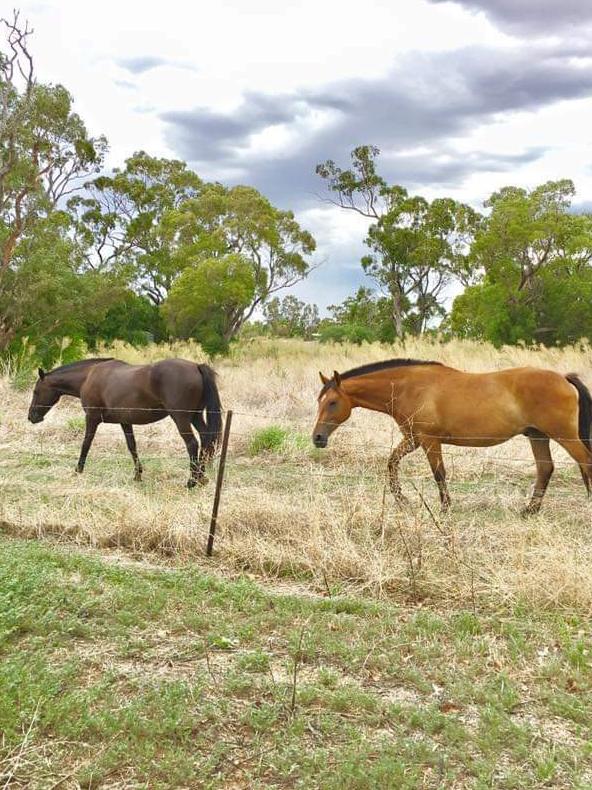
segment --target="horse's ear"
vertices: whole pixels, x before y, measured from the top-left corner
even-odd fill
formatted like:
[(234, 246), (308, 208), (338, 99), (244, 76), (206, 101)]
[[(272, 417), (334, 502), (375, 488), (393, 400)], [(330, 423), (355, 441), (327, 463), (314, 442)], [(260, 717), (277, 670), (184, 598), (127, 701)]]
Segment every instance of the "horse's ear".
[(319, 370), (319, 375), (322, 383), (324, 386), (328, 384), (330, 380), (320, 371)]
[(39, 379), (42, 380), (45, 378), (45, 372), (42, 368), (38, 368), (38, 371)]
[(333, 379), (335, 382), (336, 387), (340, 387), (341, 386), (341, 382), (342, 380), (340, 374), (335, 370), (333, 374)]

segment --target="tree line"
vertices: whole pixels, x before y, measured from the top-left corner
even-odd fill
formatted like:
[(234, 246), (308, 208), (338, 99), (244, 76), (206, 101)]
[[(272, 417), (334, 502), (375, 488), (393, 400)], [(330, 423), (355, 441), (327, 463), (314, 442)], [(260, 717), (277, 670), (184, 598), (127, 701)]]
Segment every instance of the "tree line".
[(284, 292), (311, 272), (316, 239), (288, 211), (277, 208), (255, 188), (204, 181), (183, 162), (137, 152), (120, 167), (105, 173), (106, 138), (90, 135), (66, 88), (38, 81), (29, 45), (32, 30), (15, 15), (1, 22), (4, 35), (0, 63), (0, 355), (16, 354), (25, 342), (45, 365), (118, 338), (137, 344), (172, 338), (196, 338), (209, 353), (224, 353), (239, 334), (265, 334), (348, 342), (385, 341), (428, 332), (487, 340), (497, 345), (520, 342), (567, 343), (592, 335), (592, 215), (572, 212), (574, 185), (568, 180), (549, 182), (530, 191), (512, 186), (497, 191), (484, 203), (485, 213), (450, 198), (425, 199), (387, 181), (379, 172), (379, 149), (367, 145), (353, 150), (349, 167), (343, 169), (330, 159), (315, 168), (335, 206), (367, 217), (366, 253), (360, 264), (374, 286), (361, 288), (321, 319), (318, 308)]
[(32, 30), (15, 15), (1, 21), (4, 37), (0, 65), (0, 354), (15, 353), (25, 338), (47, 365), (65, 351), (61, 338), (69, 336), (68, 355), (78, 354), (81, 347), (119, 338), (137, 343), (174, 337), (196, 337), (210, 353), (223, 352), (253, 314), (276, 293), (295, 284), (309, 273), (316, 240), (295, 219), (292, 212), (278, 209), (262, 194), (250, 186), (229, 186), (204, 181), (182, 161), (158, 158), (140, 150), (108, 174), (103, 169), (108, 146), (104, 137), (91, 137), (82, 119), (73, 110), (73, 99), (63, 86), (45, 84), (37, 80), (29, 44)]

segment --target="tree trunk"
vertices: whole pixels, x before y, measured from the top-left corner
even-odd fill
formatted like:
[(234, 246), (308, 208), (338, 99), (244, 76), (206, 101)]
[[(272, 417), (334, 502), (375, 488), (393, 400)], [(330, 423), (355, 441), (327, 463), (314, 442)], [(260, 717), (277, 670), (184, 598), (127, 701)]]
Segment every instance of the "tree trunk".
[(0, 325), (0, 353), (6, 350), (13, 339), (15, 335), (14, 329), (2, 322)]
[(392, 294), (393, 301), (392, 312), (392, 317), (397, 337), (402, 338), (404, 337), (402, 295), (399, 289), (395, 289)]

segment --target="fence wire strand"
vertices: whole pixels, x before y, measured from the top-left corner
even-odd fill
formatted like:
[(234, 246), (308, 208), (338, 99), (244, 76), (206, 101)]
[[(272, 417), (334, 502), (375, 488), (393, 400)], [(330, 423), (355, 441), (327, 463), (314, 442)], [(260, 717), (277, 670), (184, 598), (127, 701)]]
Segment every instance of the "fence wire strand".
[[(474, 441), (485, 441), (492, 442), (492, 446), (504, 443), (514, 438), (524, 437), (532, 441), (547, 441), (551, 439), (556, 442), (569, 443), (581, 443), (581, 438), (567, 437), (528, 436), (524, 434), (517, 434), (503, 439), (498, 435), (477, 434), (465, 435), (429, 433), (419, 432), (427, 438), (441, 440), (443, 444)], [(82, 410), (86, 412), (95, 410), (105, 412), (122, 412), (127, 413), (132, 411), (145, 412), (152, 412), (167, 416), (175, 414), (196, 414), (197, 409), (167, 409), (147, 407), (124, 406), (120, 407), (84, 406)], [(267, 414), (256, 412), (245, 412), (232, 409), (233, 415), (258, 419), (287, 421), (289, 419), (276, 414)], [(285, 425), (279, 426), (302, 430), (303, 426), (289, 420)], [(231, 409), (207, 410), (206, 414), (216, 414), (225, 415)], [(430, 424), (415, 418), (409, 421), (412, 427)], [(340, 422), (323, 421), (323, 425), (336, 428), (345, 424)], [(479, 445), (461, 444), (457, 446), (474, 447), (479, 448)], [(136, 427), (150, 425), (154, 423), (136, 423)], [(104, 424), (120, 424), (103, 419)], [(233, 430), (232, 436), (242, 435)], [(385, 412), (377, 412), (389, 416), (393, 417)], [(155, 422), (165, 418), (160, 416)], [(367, 446), (365, 442), (359, 446)]]

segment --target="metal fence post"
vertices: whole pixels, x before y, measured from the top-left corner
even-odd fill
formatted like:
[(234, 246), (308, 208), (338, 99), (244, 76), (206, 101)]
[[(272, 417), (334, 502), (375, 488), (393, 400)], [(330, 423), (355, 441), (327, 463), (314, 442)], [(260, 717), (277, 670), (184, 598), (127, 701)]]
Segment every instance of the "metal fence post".
[(216, 487), (206, 551), (208, 557), (212, 556), (216, 525), (224, 475), (226, 458), (233, 413), (230, 409), (226, 415), (225, 425), (222, 443), (221, 452), (216, 481)]

